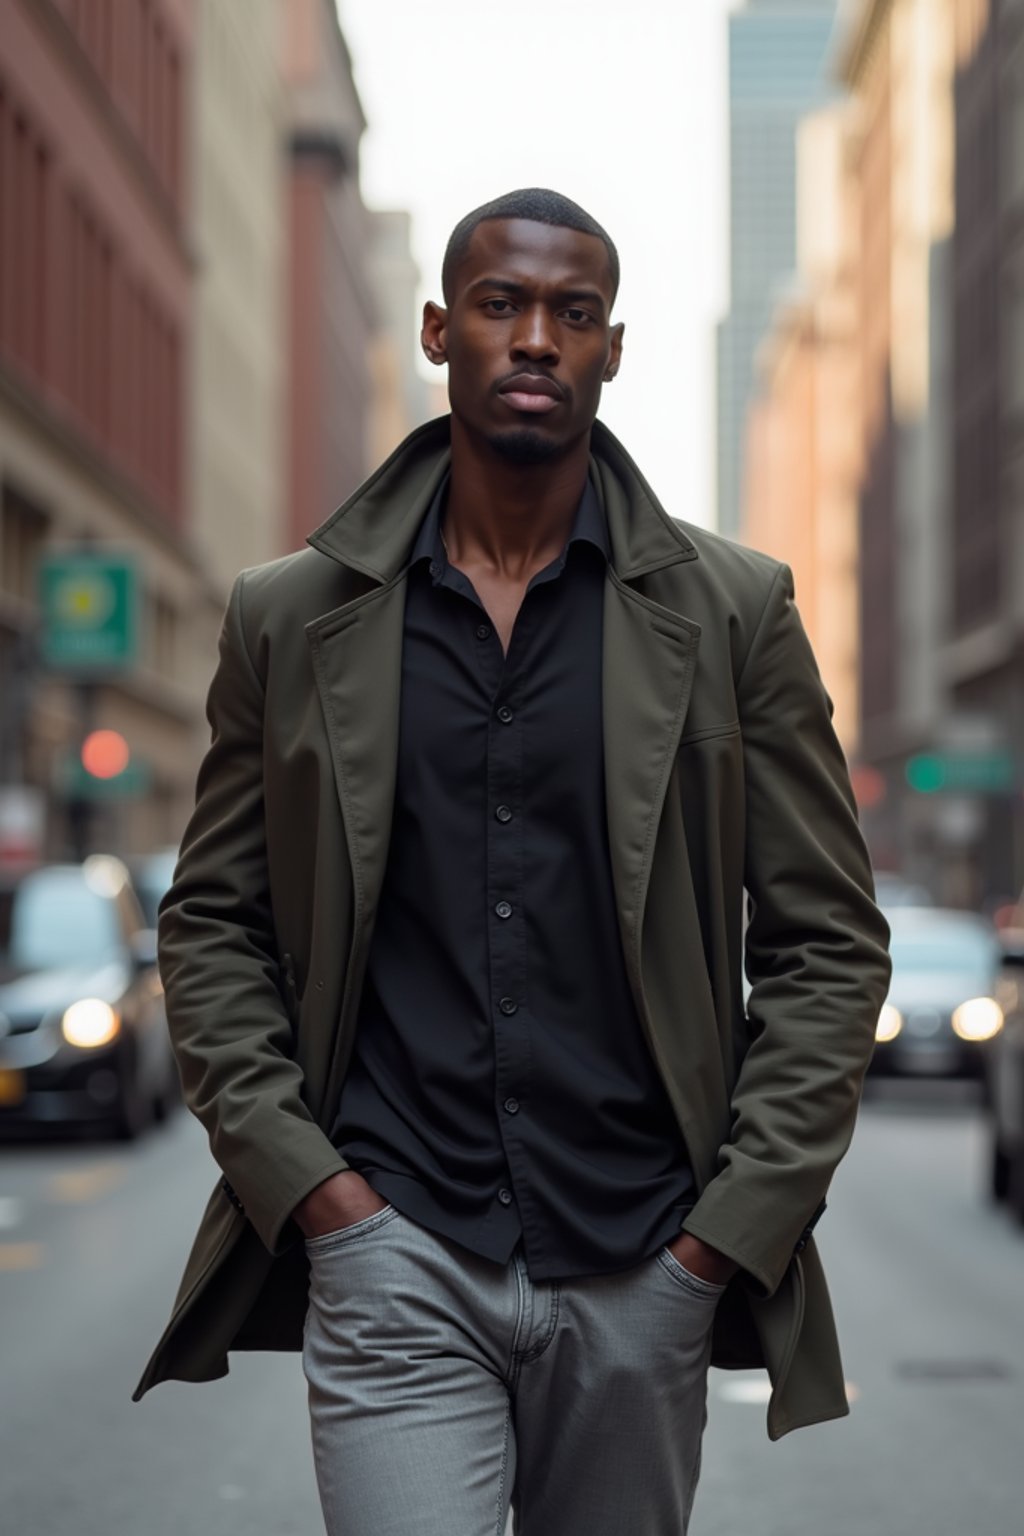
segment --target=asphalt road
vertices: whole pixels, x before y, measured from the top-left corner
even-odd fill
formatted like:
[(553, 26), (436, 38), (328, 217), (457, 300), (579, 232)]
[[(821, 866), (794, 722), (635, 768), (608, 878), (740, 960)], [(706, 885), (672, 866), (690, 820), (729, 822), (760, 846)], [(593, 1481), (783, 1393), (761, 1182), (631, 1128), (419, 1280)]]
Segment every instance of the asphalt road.
[[(985, 1125), (976, 1106), (926, 1094), (870, 1102), (818, 1233), (832, 1283), (853, 1403), (850, 1419), (794, 1434), (773, 1447), (764, 1434), (764, 1382), (760, 1375), (712, 1373), (710, 1417), (692, 1536), (1003, 1536), (1021, 1529), (1024, 1504), (1024, 1234), (984, 1202)], [(292, 1536), (322, 1536), (308, 1447), (302, 1376), (294, 1357), (239, 1357), (228, 1379), (201, 1389), (168, 1383), (134, 1406), (129, 1394), (165, 1318), (193, 1226), (214, 1174), (198, 1129), (183, 1116), (133, 1149), (98, 1143), (0, 1146), (0, 1526), (20, 1536)]]

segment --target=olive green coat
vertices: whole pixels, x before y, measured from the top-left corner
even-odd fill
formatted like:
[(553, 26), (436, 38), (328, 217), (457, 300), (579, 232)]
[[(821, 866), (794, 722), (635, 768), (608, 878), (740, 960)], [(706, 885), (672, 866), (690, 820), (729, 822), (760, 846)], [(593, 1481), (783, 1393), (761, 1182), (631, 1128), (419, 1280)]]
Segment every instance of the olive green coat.
[[(622, 944), (640, 1020), (684, 1136), (701, 1194), (685, 1226), (743, 1266), (717, 1311), (715, 1363), (767, 1366), (774, 1388), (767, 1420), (770, 1436), (848, 1411), (830, 1304), (810, 1231), (852, 1132), (860, 1089), (888, 979), (887, 928), (873, 902), (871, 873), (827, 696), (796, 612), (789, 569), (761, 554), (668, 518), (614, 436), (595, 425), (591, 466), (607, 515), (611, 549), (605, 600), (603, 687), (608, 830)], [(297, 554), (242, 574), (230, 598), (208, 710), (213, 731), (173, 886), (161, 909), (160, 952), (170, 1025), (188, 1104), (204, 1125), (225, 1178), (209, 1200), (172, 1315), (135, 1395), (164, 1379), (208, 1380), (225, 1374), (229, 1348), (299, 1348), (306, 1302), (306, 1258), (289, 1212), (318, 1182), (346, 1166), (327, 1138), (352, 1046), (364, 969), (385, 870), (395, 781), (406, 564), (417, 529), (450, 460), (447, 417), (417, 430)], [(750, 894), (745, 959), (752, 990), (743, 1006), (744, 889)]]

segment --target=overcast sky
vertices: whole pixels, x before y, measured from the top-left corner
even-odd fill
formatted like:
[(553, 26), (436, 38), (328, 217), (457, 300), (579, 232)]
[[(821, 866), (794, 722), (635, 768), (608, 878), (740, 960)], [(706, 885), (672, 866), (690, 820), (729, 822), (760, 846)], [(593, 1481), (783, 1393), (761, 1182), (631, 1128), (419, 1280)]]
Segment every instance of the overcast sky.
[(604, 224), (620, 250), (622, 282), (614, 318), (627, 324), (620, 377), (604, 391), (601, 415), (633, 455), (670, 513), (704, 525), (714, 525), (714, 324), (726, 302), (726, 15), (733, 0), (521, 0), (513, 5), (483, 0), (337, 0), (369, 126), (362, 147), (362, 194), (372, 207), (406, 207), (414, 216), (414, 250), (424, 276), (422, 298), (440, 298), (439, 266), (450, 228), (471, 208), (517, 186), (547, 185), (575, 199)]

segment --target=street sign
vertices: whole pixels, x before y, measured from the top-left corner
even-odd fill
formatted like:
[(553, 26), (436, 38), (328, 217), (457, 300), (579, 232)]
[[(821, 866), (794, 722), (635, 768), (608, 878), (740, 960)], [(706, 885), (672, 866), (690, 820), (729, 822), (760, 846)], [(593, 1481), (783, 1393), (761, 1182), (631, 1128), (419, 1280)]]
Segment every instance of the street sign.
[(135, 663), (138, 648), (137, 579), (136, 567), (130, 556), (87, 552), (48, 556), (40, 566), (40, 600), (43, 620), (42, 649), (45, 662), (54, 669), (75, 672), (121, 669)]
[(1013, 754), (999, 749), (985, 752), (947, 751), (913, 756), (907, 762), (905, 772), (907, 781), (911, 788), (921, 793), (996, 794), (1011, 791), (1016, 783)]

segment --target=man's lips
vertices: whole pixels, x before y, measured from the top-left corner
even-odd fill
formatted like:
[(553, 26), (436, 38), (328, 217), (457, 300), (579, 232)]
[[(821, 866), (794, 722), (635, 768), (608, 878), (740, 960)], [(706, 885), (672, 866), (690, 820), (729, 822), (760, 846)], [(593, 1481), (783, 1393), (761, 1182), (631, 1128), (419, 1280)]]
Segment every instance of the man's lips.
[(513, 409), (528, 413), (546, 413), (556, 408), (563, 398), (562, 392), (554, 382), (534, 375), (522, 374), (507, 380), (499, 390), (500, 397)]

